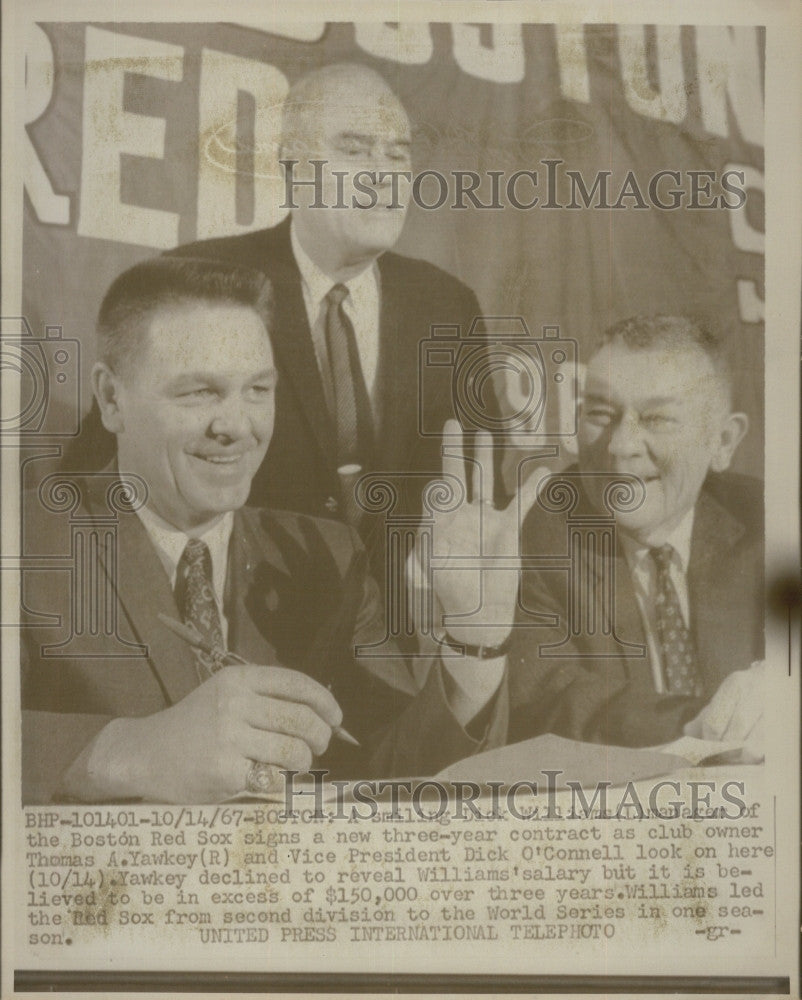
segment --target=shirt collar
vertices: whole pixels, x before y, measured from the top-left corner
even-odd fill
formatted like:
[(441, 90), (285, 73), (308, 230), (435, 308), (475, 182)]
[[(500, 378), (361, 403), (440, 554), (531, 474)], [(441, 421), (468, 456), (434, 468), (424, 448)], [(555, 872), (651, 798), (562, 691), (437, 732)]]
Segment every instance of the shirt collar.
[[(172, 584), (174, 587), (177, 568), (189, 537), (186, 533), (169, 524), (148, 506), (143, 506), (136, 511), (155, 548)], [(213, 583), (218, 599), (222, 600), (227, 572), (229, 544), (233, 527), (234, 511), (229, 511), (202, 534), (197, 537), (207, 545), (211, 555)]]
[[(687, 573), (690, 553), (695, 508), (692, 506), (677, 526), (667, 535), (664, 544), (670, 544), (673, 548), (683, 573)], [(631, 566), (638, 565), (647, 557), (650, 551), (650, 547), (641, 543), (622, 532), (619, 532), (620, 541), (627, 561)]]
[(377, 266), (376, 262), (345, 282), (334, 282), (330, 276), (324, 273), (303, 249), (292, 224), (290, 224), (290, 238), (293, 254), (300, 272), (304, 291), (316, 313), (322, 302), (335, 284), (342, 284), (348, 288), (351, 301), (355, 303), (377, 287)]

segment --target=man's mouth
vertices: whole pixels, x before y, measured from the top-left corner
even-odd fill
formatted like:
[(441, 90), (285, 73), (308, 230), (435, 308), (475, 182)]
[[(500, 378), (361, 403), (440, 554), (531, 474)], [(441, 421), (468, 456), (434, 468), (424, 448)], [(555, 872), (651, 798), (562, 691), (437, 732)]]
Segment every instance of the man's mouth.
[(221, 465), (231, 465), (236, 463), (243, 458), (244, 453), (219, 455), (221, 454), (213, 454), (205, 455), (196, 453), (193, 457), (212, 464)]
[(608, 471), (614, 475), (618, 475), (632, 477), (646, 483), (652, 482), (660, 479), (660, 474), (657, 472), (648, 473), (630, 468), (614, 467)]
[(650, 473), (638, 472), (631, 470), (618, 469), (615, 474), (631, 477), (642, 485), (644, 490), (648, 489), (654, 485), (660, 483), (661, 479), (659, 473)]

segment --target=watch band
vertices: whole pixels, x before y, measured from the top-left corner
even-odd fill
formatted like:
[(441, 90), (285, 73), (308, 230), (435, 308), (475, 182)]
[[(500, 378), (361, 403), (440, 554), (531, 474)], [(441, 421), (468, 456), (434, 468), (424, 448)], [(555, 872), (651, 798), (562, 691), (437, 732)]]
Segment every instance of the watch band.
[(463, 641), (454, 639), (445, 631), (438, 639), (452, 649), (465, 655), (484, 660), (498, 658), (507, 654), (512, 644), (512, 630), (501, 644), (495, 646), (489, 645), (473, 645)]

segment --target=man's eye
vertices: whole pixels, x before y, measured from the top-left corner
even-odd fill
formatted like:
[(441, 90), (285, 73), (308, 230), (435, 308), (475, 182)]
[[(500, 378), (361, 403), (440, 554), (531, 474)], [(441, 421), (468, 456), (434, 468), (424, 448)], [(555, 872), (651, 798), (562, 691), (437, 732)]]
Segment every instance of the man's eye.
[(585, 410), (583, 414), (585, 420), (597, 426), (606, 426), (612, 421), (612, 414), (609, 410), (598, 408), (591, 408)]
[(180, 392), (179, 394), (179, 398), (189, 401), (208, 399), (214, 395), (214, 391), (209, 387), (198, 387)]
[(396, 146), (391, 148), (386, 152), (390, 159), (402, 163), (407, 163), (411, 161), (410, 152), (408, 148), (401, 146)]
[(261, 400), (266, 398), (272, 394), (274, 390), (274, 385), (267, 383), (259, 383), (261, 384), (256, 384), (250, 387), (249, 392), (252, 397)]
[(674, 426), (676, 422), (675, 418), (669, 416), (664, 414), (646, 414), (641, 419), (642, 424), (649, 429), (660, 430), (667, 429)]
[(370, 148), (362, 144), (347, 144), (340, 149), (345, 155), (353, 157), (365, 156), (369, 154)]

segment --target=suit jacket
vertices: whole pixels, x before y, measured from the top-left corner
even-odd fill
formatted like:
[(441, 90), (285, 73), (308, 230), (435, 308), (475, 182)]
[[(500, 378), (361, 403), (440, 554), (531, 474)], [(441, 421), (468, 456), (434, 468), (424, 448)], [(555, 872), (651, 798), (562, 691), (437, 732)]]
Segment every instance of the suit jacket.
[[(170, 254), (217, 259), (263, 271), (272, 283), (275, 295), (272, 340), (280, 376), (277, 388), (275, 432), (264, 463), (254, 479), (250, 500), (253, 505), (290, 509), (325, 517), (344, 516), (342, 488), (336, 471), (335, 424), (328, 413), (303, 298), (300, 273), (292, 253), (289, 218), (276, 227), (242, 235), (206, 240), (178, 247)], [(449, 394), (419, 388), (419, 346), (434, 324), (459, 324), (464, 334), (481, 311), (473, 293), (461, 282), (432, 264), (387, 252), (378, 259), (381, 294), (378, 367), (375, 394), (379, 409), (374, 465), (369, 471), (428, 472), (435, 476), (441, 471), (441, 439), (419, 434), (419, 398), (426, 411), (425, 426), (441, 429), (447, 417), (454, 416)], [(420, 510), (420, 480), (411, 480), (403, 504), (413, 514)]]
[[(113, 717), (148, 715), (176, 703), (200, 683), (193, 651), (158, 620), (158, 612), (180, 619), (168, 577), (137, 514), (118, 513), (115, 542), (106, 501), (111, 476), (104, 473), (75, 480), (82, 500), (69, 517), (46, 512), (36, 494), (26, 498), (22, 550), (28, 558), (49, 560), (50, 569), (24, 571), (22, 581), (23, 802), (47, 802), (57, 793), (62, 772)], [(366, 573), (366, 554), (351, 528), (301, 515), (246, 508), (236, 512), (230, 546), (225, 605), (229, 628), (229, 648), (254, 663), (285, 665), (307, 673), (331, 689), (344, 711), (344, 725), (363, 745), (359, 750), (334, 739), (319, 764), (338, 776), (432, 773), (477, 749), (480, 744), (465, 733), (448, 710), (439, 668), (433, 670), (423, 691), (416, 695), (404, 659), (354, 660), (354, 645), (378, 642), (386, 635), (376, 585)], [(74, 567), (82, 545), (90, 546), (99, 543), (97, 570), (85, 570), (83, 591)], [(90, 602), (77, 600), (91, 589), (100, 594), (100, 615), (92, 617)], [(72, 628), (72, 615), (83, 616), (84, 627)]]
[[(605, 636), (599, 627), (592, 634), (568, 635), (569, 581), (565, 571), (531, 570), (523, 573), (521, 596), (522, 609), (558, 616), (556, 624), (516, 630), (510, 661), (511, 741), (548, 731), (581, 740), (631, 746), (657, 745), (680, 736), (684, 723), (697, 714), (730, 672), (746, 668), (763, 654), (763, 546), (762, 485), (744, 476), (710, 475), (696, 504), (687, 577), (691, 628), (705, 692), (699, 698), (655, 693), (644, 630), (628, 566), (619, 545), (614, 555), (615, 637)], [(567, 552), (567, 522), (564, 514), (547, 514), (536, 504), (523, 526), (522, 541), (524, 555), (560, 555)], [(598, 581), (602, 564), (582, 562), (581, 572)], [(560, 648), (542, 648), (566, 640)]]

